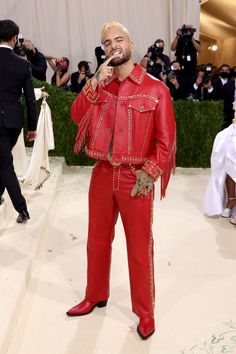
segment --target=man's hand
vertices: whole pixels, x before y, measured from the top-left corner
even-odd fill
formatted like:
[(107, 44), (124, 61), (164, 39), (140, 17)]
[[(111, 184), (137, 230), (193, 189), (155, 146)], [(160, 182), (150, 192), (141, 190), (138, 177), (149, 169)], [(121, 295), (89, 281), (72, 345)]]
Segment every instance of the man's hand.
[(108, 65), (113, 58), (117, 57), (117, 54), (115, 54), (110, 57), (102, 64), (100, 66), (95, 74), (91, 79), (91, 83), (93, 90), (96, 90), (98, 83), (112, 76), (113, 74), (114, 68)]
[(207, 89), (212, 89), (213, 87), (210, 79), (209, 82), (205, 83), (203, 83), (203, 87)]
[(110, 57), (102, 64), (100, 66), (94, 76), (96, 79), (98, 83), (112, 76), (113, 74), (114, 69), (113, 67), (108, 65), (111, 61), (113, 59), (119, 55), (115, 54)]
[(28, 131), (27, 134), (27, 138), (26, 136), (27, 140), (32, 141), (34, 141), (35, 140), (37, 135), (36, 131)]
[(160, 76), (160, 78), (162, 82), (166, 83), (167, 79), (167, 77), (168, 77), (166, 73), (163, 74), (161, 71)]
[(136, 173), (136, 179), (137, 177), (136, 183), (131, 192), (131, 196), (133, 197), (136, 195), (147, 196), (152, 188), (153, 188), (154, 181), (153, 178), (148, 175), (145, 171), (141, 170), (137, 170)]
[(197, 77), (195, 84), (198, 86), (201, 84), (202, 84), (203, 80), (203, 77), (199, 77), (201, 76)]
[(182, 35), (182, 31), (181, 28), (177, 29), (176, 34), (176, 35), (178, 38)]
[(169, 81), (174, 85), (176, 89), (179, 89), (180, 86), (176, 77), (172, 77), (174, 78), (170, 78)]
[(25, 60), (28, 60), (27, 56), (25, 54), (24, 56), (21, 56), (19, 57)]
[(80, 72), (79, 75), (78, 80), (77, 81), (79, 85), (85, 78), (86, 80), (86, 72)]

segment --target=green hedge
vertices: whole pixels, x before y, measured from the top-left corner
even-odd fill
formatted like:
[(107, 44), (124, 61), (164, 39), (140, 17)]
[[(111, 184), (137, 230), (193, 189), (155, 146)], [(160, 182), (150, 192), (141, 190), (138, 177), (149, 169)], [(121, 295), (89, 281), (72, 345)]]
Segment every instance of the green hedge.
[[(182, 167), (209, 167), (210, 163), (210, 156), (215, 135), (220, 131), (223, 119), (222, 111), (223, 107), (222, 101), (208, 101), (200, 103), (187, 100), (174, 102), (175, 117), (177, 126), (177, 166)], [(52, 112), (53, 127), (55, 140), (55, 150), (49, 152), (51, 156), (64, 156), (68, 165), (92, 165), (94, 160), (89, 158), (82, 152), (77, 155), (73, 152), (74, 141), (77, 132), (77, 128), (70, 116), (69, 110), (72, 103), (76, 96), (76, 94), (40, 81), (34, 80), (34, 87), (40, 87), (45, 86), (45, 90), (49, 95), (47, 100)], [(40, 105), (38, 101), (38, 110)]]
[(210, 158), (214, 139), (216, 135), (221, 129), (223, 121), (223, 101), (212, 101), (196, 102), (188, 100), (183, 100), (174, 102), (174, 107), (177, 130), (177, 155), (176, 162), (179, 167), (210, 167)]

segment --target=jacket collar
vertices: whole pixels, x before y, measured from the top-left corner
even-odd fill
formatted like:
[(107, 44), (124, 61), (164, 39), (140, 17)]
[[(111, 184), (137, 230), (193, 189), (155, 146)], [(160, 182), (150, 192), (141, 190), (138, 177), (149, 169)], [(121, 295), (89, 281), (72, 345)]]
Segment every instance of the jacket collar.
[[(134, 64), (135, 66), (131, 73), (130, 73), (126, 79), (130, 79), (131, 80), (135, 83), (139, 85), (141, 85), (143, 81), (143, 79), (146, 73), (145, 69), (143, 68), (138, 64)], [(117, 74), (116, 76), (115, 71), (111, 78), (108, 79), (104, 81), (104, 86), (106, 86), (112, 82), (113, 80), (117, 79)]]
[(13, 48), (9, 46), (4, 44), (0, 44), (0, 48), (4, 48), (8, 49), (13, 50)]

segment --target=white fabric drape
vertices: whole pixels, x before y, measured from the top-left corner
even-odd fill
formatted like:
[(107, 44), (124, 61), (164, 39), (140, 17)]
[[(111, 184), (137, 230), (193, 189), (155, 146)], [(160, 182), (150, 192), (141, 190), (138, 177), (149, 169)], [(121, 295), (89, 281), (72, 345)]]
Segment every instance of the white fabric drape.
[(19, 180), (23, 184), (27, 186), (32, 186), (36, 190), (42, 187), (43, 183), (49, 178), (50, 174), (50, 167), (49, 160), (48, 151), (54, 149), (54, 139), (51, 115), (50, 109), (46, 101), (47, 93), (43, 92), (39, 89), (35, 89), (36, 99), (43, 97), (42, 103), (37, 125), (37, 136), (33, 146), (32, 153), (30, 159), (29, 165), (27, 168), (27, 162), (26, 151), (24, 143), (23, 132), (21, 134), (12, 152), (14, 161), (14, 167)]
[[(175, 36), (176, 29), (185, 24), (191, 24), (199, 30), (200, 12), (200, 7), (199, 0), (118, 0), (114, 1), (108, 0), (56, 0), (1, 0), (1, 18), (9, 18), (13, 20), (20, 26), (20, 30), (26, 39), (31, 39), (34, 44), (45, 54), (59, 56), (67, 56), (70, 60), (70, 72), (77, 71), (77, 65), (80, 60), (87, 60), (92, 63), (91, 67), (94, 71), (96, 67), (96, 60), (94, 52), (95, 47), (100, 45), (100, 33), (101, 27), (104, 22), (115, 20), (121, 22), (128, 28), (135, 45), (134, 60), (139, 62), (145, 53), (148, 47), (158, 38), (162, 38), (165, 42), (165, 48), (164, 53), (170, 56), (170, 45)], [(52, 75), (52, 70), (48, 68), (47, 78), (50, 79)], [(197, 33), (194, 38), (199, 38)], [(173, 51), (171, 57), (174, 58)]]
[[(211, 160), (211, 174), (206, 190), (204, 198), (204, 213), (210, 216), (217, 215), (221, 214), (225, 206), (226, 195), (225, 190), (225, 186), (226, 174), (229, 175), (236, 183), (236, 123), (230, 125), (230, 126), (217, 134), (214, 142), (212, 151)], [(235, 207), (233, 213), (234, 213), (236, 208)]]

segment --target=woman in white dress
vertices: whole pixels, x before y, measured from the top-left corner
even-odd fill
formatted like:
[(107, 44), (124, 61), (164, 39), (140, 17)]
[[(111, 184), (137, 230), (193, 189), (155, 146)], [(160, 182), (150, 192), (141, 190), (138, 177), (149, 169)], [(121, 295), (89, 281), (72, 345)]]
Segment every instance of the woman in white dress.
[[(204, 197), (204, 211), (206, 215), (211, 216), (220, 215), (223, 217), (230, 218), (229, 220), (231, 223), (236, 225), (236, 112), (234, 115), (233, 123), (228, 127), (223, 130), (216, 135), (213, 146), (211, 157), (211, 174)], [(233, 104), (234, 111), (236, 111), (236, 100)]]

